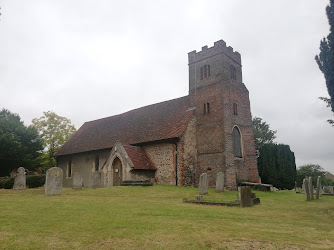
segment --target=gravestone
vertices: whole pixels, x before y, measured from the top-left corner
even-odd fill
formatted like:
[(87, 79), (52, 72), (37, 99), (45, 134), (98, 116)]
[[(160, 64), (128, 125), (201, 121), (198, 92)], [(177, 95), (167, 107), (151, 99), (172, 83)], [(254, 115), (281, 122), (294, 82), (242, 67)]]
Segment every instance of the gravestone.
[(46, 173), (45, 192), (46, 195), (60, 195), (62, 191), (63, 177), (63, 171), (61, 168), (57, 167), (53, 167), (49, 169), (48, 169)]
[(310, 200), (310, 196), (308, 182), (308, 178), (304, 178), (306, 179), (303, 179), (303, 184), (305, 192), (305, 198), (306, 200)]
[(238, 198), (240, 203), (240, 207), (251, 207), (253, 206), (252, 193), (251, 188), (248, 186), (239, 186), (238, 189)]
[(309, 182), (308, 183), (309, 187), (310, 199), (313, 200), (314, 198), (313, 190), (314, 190), (312, 182), (312, 177), (309, 177)]
[(26, 180), (25, 169), (23, 167), (19, 167), (17, 170), (17, 174), (14, 180), (14, 182), (13, 189), (16, 190), (24, 190), (26, 187)]
[(321, 184), (320, 176), (319, 175), (317, 179), (316, 194), (316, 199), (319, 199), (320, 194)]
[(201, 174), (199, 184), (199, 193), (200, 195), (207, 194), (208, 194), (208, 177), (206, 173), (202, 173), (204, 174)]
[(92, 175), (92, 188), (97, 188), (101, 187), (101, 173), (99, 172), (94, 172)]
[(302, 188), (301, 192), (302, 190), (303, 194), (305, 191), (305, 187), (304, 180), (306, 179), (303, 179)]
[(217, 175), (216, 182), (216, 192), (224, 192), (224, 174), (221, 172), (220, 171)]
[(73, 175), (72, 180), (73, 180), (72, 184), (72, 188), (75, 189), (81, 189), (83, 185), (83, 179), (80, 173), (78, 172), (74, 172)]
[(195, 197), (197, 201), (203, 201), (203, 196), (199, 195)]
[(333, 186), (324, 186), (323, 188), (324, 194), (334, 194)]
[(296, 193), (301, 193), (302, 191), (300, 187), (297, 187), (296, 189)]

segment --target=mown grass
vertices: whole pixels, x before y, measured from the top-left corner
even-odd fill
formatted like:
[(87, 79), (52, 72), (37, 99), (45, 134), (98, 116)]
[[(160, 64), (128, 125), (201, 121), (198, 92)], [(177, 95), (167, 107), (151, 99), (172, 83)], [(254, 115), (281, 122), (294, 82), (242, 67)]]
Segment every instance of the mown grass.
[[(8, 190), (0, 189), (0, 249), (158, 249), (243, 249), (264, 248), (268, 249), (299, 248), (323, 248), (334, 249), (334, 197), (322, 196), (320, 200), (304, 201), (304, 195), (296, 194), (292, 191), (266, 192), (255, 192), (261, 200), (261, 204), (250, 208), (211, 206), (182, 203), (182, 197), (194, 198), (199, 189), (182, 187), (156, 185), (152, 187), (115, 187), (96, 189), (73, 190), (65, 187), (61, 196), (45, 196), (43, 188), (25, 190), (21, 191)], [(237, 192), (229, 191), (219, 194), (213, 190), (209, 190), (209, 194), (203, 198), (216, 201), (234, 201), (237, 197)]]

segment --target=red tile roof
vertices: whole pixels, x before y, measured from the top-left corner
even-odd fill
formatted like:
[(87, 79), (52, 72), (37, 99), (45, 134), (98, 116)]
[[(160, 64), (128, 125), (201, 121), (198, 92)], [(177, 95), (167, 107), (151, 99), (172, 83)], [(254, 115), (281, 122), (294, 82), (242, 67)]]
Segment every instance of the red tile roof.
[(189, 105), (189, 97), (183, 97), (163, 102), (143, 107), (129, 111), (125, 113), (97, 120), (84, 123), (80, 128), (58, 151), (54, 156), (58, 156), (109, 148), (112, 148), (114, 144), (118, 141), (125, 145), (132, 145), (147, 142), (156, 141), (173, 138), (178, 138), (182, 135), (186, 128), (188, 123), (192, 116), (192, 112), (187, 112)]
[(134, 165), (135, 170), (136, 169), (143, 170), (155, 170), (157, 169), (152, 162), (145, 152), (144, 150), (139, 147), (126, 145), (127, 146), (123, 146), (129, 157)]

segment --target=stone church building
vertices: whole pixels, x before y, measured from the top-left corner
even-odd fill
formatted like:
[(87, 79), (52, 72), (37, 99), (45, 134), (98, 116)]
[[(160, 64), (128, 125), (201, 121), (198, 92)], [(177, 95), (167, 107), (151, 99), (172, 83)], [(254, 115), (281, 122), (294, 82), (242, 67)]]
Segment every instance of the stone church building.
[(204, 46), (200, 52), (193, 51), (188, 53), (189, 71), (189, 95), (175, 99), (143, 107), (121, 114), (85, 123), (60, 149), (56, 154), (57, 166), (64, 170), (64, 186), (72, 186), (72, 180), (74, 172), (79, 172), (83, 178), (83, 186), (92, 188), (93, 182), (93, 176), (99, 175), (100, 186), (110, 186), (121, 185), (123, 181), (136, 180), (149, 180), (156, 184), (197, 186), (202, 173), (208, 173), (210, 187), (214, 186), (217, 173), (221, 172), (225, 173), (225, 187), (234, 189), (239, 181), (259, 182), (259, 178), (253, 136), (252, 123), (248, 90), (242, 81), (241, 55), (231, 47), (227, 47), (225, 41), (221, 40), (214, 43), (213, 47)]

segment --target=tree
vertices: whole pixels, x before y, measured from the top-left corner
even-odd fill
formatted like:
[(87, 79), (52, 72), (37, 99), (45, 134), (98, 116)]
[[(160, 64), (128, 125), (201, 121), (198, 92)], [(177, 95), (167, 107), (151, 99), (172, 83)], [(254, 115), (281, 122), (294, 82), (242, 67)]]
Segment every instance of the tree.
[(260, 156), (258, 159), (258, 168), (259, 174), (263, 183), (271, 184), (278, 188), (287, 189), (292, 189), (294, 186), (296, 178), (296, 169), (295, 158), (294, 154), (290, 149), (289, 145), (269, 143), (263, 145), (260, 149)]
[(277, 132), (270, 129), (269, 124), (262, 120), (262, 118), (257, 117), (253, 117), (252, 121), (253, 123), (253, 130), (255, 142), (255, 147), (258, 151), (264, 144), (272, 143), (276, 137), (275, 135)]
[(39, 157), (43, 148), (42, 141), (39, 137), (37, 130), (32, 126), (26, 127), (18, 114), (11, 113), (8, 109), (2, 109), (0, 112), (0, 176), (8, 176), (10, 172), (19, 167), (22, 166), (27, 169), (33, 170), (39, 167)]
[(297, 168), (297, 185), (300, 186), (302, 185), (302, 182), (305, 177), (312, 177), (312, 182), (315, 186), (316, 184), (318, 175), (319, 176), (321, 177), (321, 183), (324, 185), (333, 185), (332, 180), (325, 178), (325, 174), (326, 172), (321, 166), (314, 164), (306, 164), (308, 165), (303, 165)]
[(44, 116), (43, 116), (38, 119), (36, 118), (32, 120), (32, 122), (39, 132), (43, 140), (44, 148), (45, 146), (44, 152), (41, 158), (44, 169), (50, 168), (55, 166), (56, 164), (54, 157), (54, 155), (57, 151), (76, 131), (75, 127), (72, 125), (70, 120), (64, 117), (58, 115), (51, 111), (43, 112)]
[[(320, 43), (320, 51), (319, 55), (316, 55), (315, 59), (320, 69), (324, 75), (329, 96), (330, 96), (330, 102), (327, 102), (331, 108), (334, 113), (334, 55), (334, 0), (330, 0), (330, 4), (326, 8), (326, 12), (328, 19), (330, 27), (330, 32), (327, 38), (323, 38)], [(327, 120), (333, 125), (334, 121), (332, 120)]]

